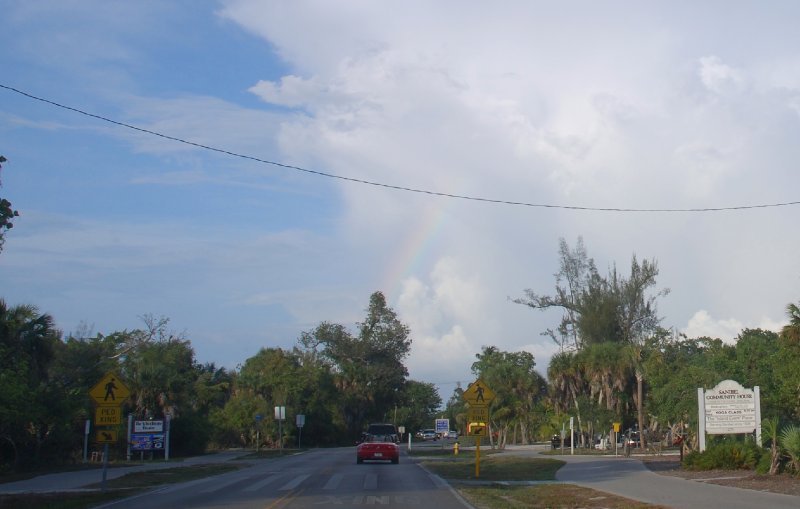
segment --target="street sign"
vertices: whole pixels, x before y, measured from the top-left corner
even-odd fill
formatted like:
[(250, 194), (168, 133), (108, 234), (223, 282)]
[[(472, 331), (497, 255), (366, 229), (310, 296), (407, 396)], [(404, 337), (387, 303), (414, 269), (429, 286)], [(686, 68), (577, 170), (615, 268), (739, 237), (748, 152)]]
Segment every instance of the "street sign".
[(464, 391), (462, 398), (472, 406), (488, 406), (495, 397), (495, 393), (481, 380), (479, 379), (469, 385), (466, 391)]
[(488, 406), (470, 406), (467, 410), (467, 422), (488, 422), (489, 418)]
[(113, 443), (117, 441), (118, 436), (116, 430), (96, 430), (95, 441), (99, 443)]
[(438, 433), (448, 433), (450, 429), (449, 419), (435, 419), (435, 431)]
[(121, 407), (104, 405), (96, 407), (95, 420), (94, 422), (95, 426), (100, 426), (117, 425), (121, 423)]
[(89, 393), (97, 405), (120, 405), (130, 396), (130, 391), (113, 372), (108, 372), (90, 391)]
[(482, 437), (487, 436), (487, 425), (483, 422), (471, 422), (468, 426), (468, 436)]
[(159, 433), (164, 431), (163, 420), (139, 420), (134, 422), (134, 433)]

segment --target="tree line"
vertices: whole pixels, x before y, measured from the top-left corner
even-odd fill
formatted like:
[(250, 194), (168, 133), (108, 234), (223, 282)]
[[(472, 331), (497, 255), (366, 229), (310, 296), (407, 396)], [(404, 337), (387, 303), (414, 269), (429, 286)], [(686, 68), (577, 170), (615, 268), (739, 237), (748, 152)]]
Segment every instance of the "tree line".
[[(169, 330), (169, 319), (143, 316), (143, 328), (103, 334), (62, 336), (50, 316), (31, 305), (9, 306), (0, 299), (0, 468), (9, 471), (81, 459), (86, 419), (94, 420), (94, 406), (88, 391), (110, 371), (118, 375), (131, 392), (121, 411), (139, 420), (171, 418), (171, 449), (175, 455), (201, 453), (210, 447), (268, 447), (296, 445), (299, 431), (294, 425), (295, 414), (306, 415), (301, 439), (304, 446), (352, 445), (369, 422), (399, 422), (414, 430), (429, 426), (442, 402), (433, 384), (411, 380), (403, 362), (411, 346), (410, 331), (387, 305), (382, 292), (371, 294), (366, 316), (353, 333), (341, 325), (324, 322), (311, 331), (304, 332), (293, 349), (263, 348), (234, 370), (196, 361), (190, 340)], [(285, 406), (287, 420), (280, 438), (273, 410), (275, 406)], [(119, 426), (120, 442), (111, 448), (118, 457), (125, 453), (125, 423)]]
[[(94, 407), (88, 391), (109, 371), (119, 375), (131, 392), (122, 410), (138, 419), (171, 419), (171, 447), (175, 455), (200, 453), (212, 447), (262, 447), (293, 446), (299, 437), (293, 416), (304, 414), (303, 446), (351, 445), (370, 422), (391, 422), (405, 426), (407, 433), (432, 426), (435, 417), (446, 417), (463, 433), (467, 427), (467, 407), (462, 397), (465, 387), (457, 387), (444, 404), (433, 384), (410, 379), (405, 361), (412, 344), (411, 332), (378, 291), (370, 296), (364, 320), (351, 329), (329, 321), (301, 334), (292, 350), (266, 346), (234, 370), (196, 361), (190, 338), (170, 331), (168, 318), (144, 315), (142, 328), (99, 334), (84, 330), (64, 337), (49, 315), (28, 304), (10, 306), (0, 299), (0, 472), (81, 459), (85, 421), (94, 417)], [(688, 444), (695, 445), (697, 424), (696, 390), (732, 378), (746, 387), (761, 386), (762, 415), (773, 424), (775, 437), (783, 427), (800, 421), (800, 307), (787, 305), (789, 323), (778, 332), (745, 328), (732, 345), (710, 337), (689, 338), (662, 326), (656, 303), (669, 291), (656, 288), (657, 261), (632, 258), (627, 274), (613, 266), (602, 275), (580, 239), (573, 249), (561, 239), (555, 293), (548, 295), (529, 290), (513, 302), (538, 310), (562, 309), (562, 319), (557, 327), (543, 332), (560, 347), (543, 376), (537, 370), (534, 355), (525, 351), (508, 352), (490, 344), (483, 346), (470, 370), (497, 394), (489, 409), (492, 446), (547, 440), (572, 416), (583, 438), (607, 432), (614, 422), (644, 431), (643, 437), (689, 433)], [(288, 421), (281, 437), (272, 410), (284, 405)], [(111, 449), (121, 456), (126, 446), (124, 424), (119, 427), (120, 443)]]

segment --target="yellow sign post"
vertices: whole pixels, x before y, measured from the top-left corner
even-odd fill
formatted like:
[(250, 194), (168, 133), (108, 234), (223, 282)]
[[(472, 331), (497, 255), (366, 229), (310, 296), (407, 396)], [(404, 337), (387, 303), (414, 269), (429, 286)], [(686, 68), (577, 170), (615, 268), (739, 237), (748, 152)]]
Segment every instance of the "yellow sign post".
[(487, 436), (487, 432), (489, 419), (489, 405), (495, 398), (495, 393), (480, 379), (478, 379), (468, 386), (461, 397), (469, 404), (468, 411), (468, 435), (475, 437), (476, 451), (475, 478), (479, 478), (480, 474), (480, 449), (481, 437)]

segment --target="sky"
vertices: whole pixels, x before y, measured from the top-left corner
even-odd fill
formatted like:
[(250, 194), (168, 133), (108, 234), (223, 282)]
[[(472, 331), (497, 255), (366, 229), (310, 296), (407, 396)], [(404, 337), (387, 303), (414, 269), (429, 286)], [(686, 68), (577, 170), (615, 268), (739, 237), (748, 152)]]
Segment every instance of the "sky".
[(580, 237), (602, 274), (615, 265), (625, 275), (632, 256), (658, 262), (657, 288), (671, 291), (657, 301), (662, 326), (691, 337), (710, 336), (732, 343), (745, 327), (778, 331), (786, 321), (786, 304), (800, 302), (800, 170), (800, 39), (796, 27), (800, 4), (791, 1), (621, 2), (336, 1), (186, 0), (169, 1), (0, 0), (0, 153), (6, 157), (0, 192), (20, 213), (0, 255), (0, 296), (8, 305), (31, 304), (51, 316), (66, 336), (144, 328), (144, 316), (167, 317), (170, 329), (190, 339), (198, 362), (235, 369), (262, 348), (295, 346), (300, 335), (326, 320), (354, 329), (365, 317), (370, 295), (379, 290), (411, 331), (412, 347), (406, 362), (412, 379), (436, 384), (443, 399), (475, 379), (470, 367), (483, 347), (532, 352), (542, 375), (558, 346), (541, 332), (559, 325), (559, 310), (540, 311), (512, 302), (526, 291), (554, 294), (560, 238), (574, 247)]

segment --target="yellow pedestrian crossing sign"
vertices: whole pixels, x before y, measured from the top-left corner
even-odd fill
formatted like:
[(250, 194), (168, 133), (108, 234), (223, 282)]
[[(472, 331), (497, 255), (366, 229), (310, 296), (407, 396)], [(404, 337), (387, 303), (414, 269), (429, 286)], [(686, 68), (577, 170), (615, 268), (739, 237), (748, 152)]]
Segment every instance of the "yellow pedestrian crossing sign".
[(130, 396), (130, 391), (119, 378), (112, 372), (107, 372), (104, 376), (90, 391), (89, 393), (97, 405), (121, 405)]
[(463, 399), (472, 406), (488, 406), (495, 397), (495, 393), (480, 379), (479, 379), (469, 385), (469, 386), (462, 396)]

